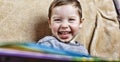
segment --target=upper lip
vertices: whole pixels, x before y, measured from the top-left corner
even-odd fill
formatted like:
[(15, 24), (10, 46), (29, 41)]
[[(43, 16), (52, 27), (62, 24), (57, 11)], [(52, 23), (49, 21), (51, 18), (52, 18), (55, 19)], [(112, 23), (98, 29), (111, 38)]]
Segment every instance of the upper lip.
[(57, 31), (60, 32), (72, 32), (70, 31)]
[(69, 32), (70, 33), (72, 31), (58, 31), (58, 33), (60, 33), (65, 32), (63, 33)]

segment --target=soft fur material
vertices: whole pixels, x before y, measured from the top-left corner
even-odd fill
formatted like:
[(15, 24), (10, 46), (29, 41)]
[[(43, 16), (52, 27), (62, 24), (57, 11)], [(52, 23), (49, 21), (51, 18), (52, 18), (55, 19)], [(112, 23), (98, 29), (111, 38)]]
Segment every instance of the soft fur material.
[[(80, 31), (80, 33), (77, 39), (75, 40), (79, 41), (83, 41), (81, 43), (87, 48), (91, 55), (100, 57), (115, 58), (117, 59), (120, 58), (120, 45), (119, 36), (120, 38), (119, 24), (117, 18), (117, 16), (114, 5), (112, 0), (79, 0), (81, 3), (83, 11), (83, 15), (84, 21), (83, 27)], [(47, 23), (48, 17), (47, 19), (48, 8), (52, 0), (0, 0), (0, 27), (1, 25), (0, 32), (0, 41), (3, 42), (15, 42), (33, 41), (37, 41), (47, 35), (51, 35), (51, 33)]]

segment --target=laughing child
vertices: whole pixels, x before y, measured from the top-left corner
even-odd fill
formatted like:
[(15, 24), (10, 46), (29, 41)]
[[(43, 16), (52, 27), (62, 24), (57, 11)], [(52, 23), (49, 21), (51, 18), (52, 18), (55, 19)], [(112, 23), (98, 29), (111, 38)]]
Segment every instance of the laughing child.
[(79, 32), (79, 30), (82, 26), (83, 19), (82, 18), (82, 11), (81, 6), (78, 0), (54, 0), (51, 4), (49, 8), (49, 14), (48, 12), (49, 21), (48, 19), (49, 26), (53, 35), (51, 36), (47, 36), (39, 40), (37, 44), (40, 45), (42, 45), (50, 47), (56, 49), (75, 52), (77, 53), (81, 53), (87, 55), (88, 55), (88, 52), (86, 48), (81, 44), (77, 41), (74, 40), (77, 36)]

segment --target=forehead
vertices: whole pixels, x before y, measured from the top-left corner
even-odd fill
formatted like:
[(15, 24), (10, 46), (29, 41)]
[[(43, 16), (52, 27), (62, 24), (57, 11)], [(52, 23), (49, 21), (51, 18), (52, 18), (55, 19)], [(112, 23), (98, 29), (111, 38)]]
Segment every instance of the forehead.
[(53, 8), (52, 13), (53, 14), (58, 14), (71, 15), (71, 14), (75, 15), (78, 14), (76, 15), (80, 14), (78, 12), (78, 8), (77, 8), (72, 5), (61, 5), (63, 6), (58, 6)]

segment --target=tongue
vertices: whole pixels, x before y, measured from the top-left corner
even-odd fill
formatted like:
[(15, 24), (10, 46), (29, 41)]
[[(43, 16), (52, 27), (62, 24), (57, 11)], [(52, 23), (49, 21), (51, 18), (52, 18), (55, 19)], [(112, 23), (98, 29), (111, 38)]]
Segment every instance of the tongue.
[(68, 34), (63, 34), (59, 35), (61, 37), (59, 38), (66, 39), (69, 37)]

